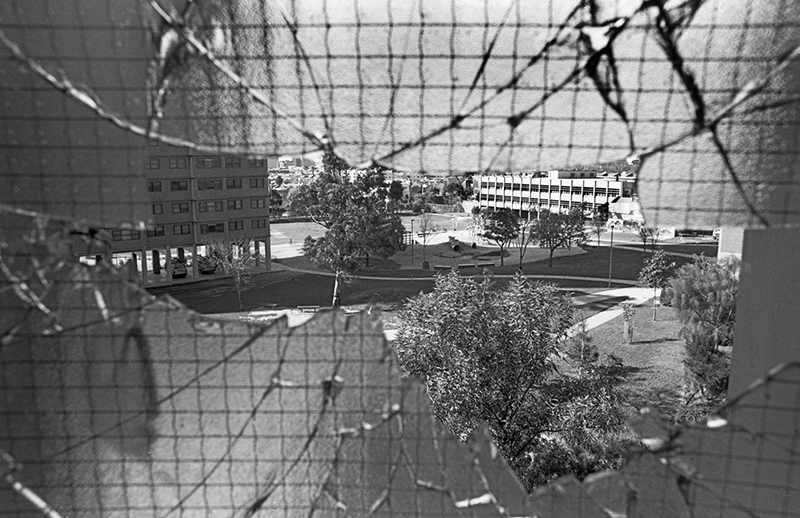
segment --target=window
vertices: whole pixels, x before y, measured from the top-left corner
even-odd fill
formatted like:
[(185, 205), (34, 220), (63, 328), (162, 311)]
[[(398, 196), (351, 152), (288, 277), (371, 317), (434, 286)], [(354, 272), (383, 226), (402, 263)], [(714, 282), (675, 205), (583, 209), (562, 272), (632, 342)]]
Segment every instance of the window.
[(609, 197), (614, 197), (619, 196), (620, 191), (618, 190), (620, 189), (608, 189), (608, 193)]
[(148, 169), (160, 169), (160, 158), (156, 157), (150, 157), (148, 161)]
[(592, 187), (587, 187), (585, 188), (584, 189), (584, 194), (586, 195), (590, 195), (590, 196), (594, 194), (594, 188)]
[(596, 187), (596, 194), (599, 196), (605, 196), (606, 194), (606, 188), (602, 188), (598, 187), (597, 189)]
[(539, 192), (539, 186), (538, 184), (534, 184), (530, 186), (530, 190), (533, 192)]
[(196, 165), (198, 169), (211, 168), (217, 168), (221, 167), (221, 160), (219, 157), (213, 158), (215, 157), (197, 157), (196, 160)]
[(570, 206), (570, 202), (568, 201), (561, 201), (560, 204), (561, 208), (569, 208)]
[(229, 189), (241, 189), (242, 187), (242, 179), (240, 178), (236, 178), (234, 179), (227, 179), (226, 182), (226, 188)]
[(251, 199), (250, 202), (250, 208), (265, 208), (266, 204), (266, 200), (263, 198), (259, 198), (261, 199)]
[(484, 181), (480, 184), (481, 189), (482, 188), (488, 188), (488, 182)]
[(224, 223), (214, 223), (210, 224), (200, 224), (200, 233), (202, 234), (215, 233), (219, 233), (224, 232)]
[(514, 183), (512, 186), (512, 190), (520, 190), (520, 184), (518, 183)]
[(243, 207), (243, 201), (241, 200), (228, 200), (227, 203), (227, 209), (230, 210), (241, 210)]
[(160, 192), (162, 191), (161, 182), (159, 181), (148, 181), (147, 188), (148, 192)]
[(171, 157), (169, 160), (169, 169), (185, 169), (187, 166), (187, 159), (184, 157)]
[(226, 157), (225, 160), (225, 166), (228, 168), (237, 168), (241, 167), (241, 158)]
[(155, 237), (164, 236), (165, 234), (165, 230), (164, 226), (158, 225), (160, 226), (155, 226), (152, 230), (148, 230), (147, 233), (147, 237)]
[(243, 220), (240, 220), (236, 221), (229, 221), (228, 226), (229, 230), (243, 230), (244, 226), (244, 222)]
[(251, 220), (251, 229), (255, 229), (266, 228), (266, 220), (264, 219), (254, 219), (256, 220)]
[(259, 168), (264, 167), (264, 159), (249, 159), (248, 162), (250, 168)]
[(571, 189), (571, 194), (580, 194), (582, 193), (582, 189), (579, 185), (578, 187), (574, 186)]
[(265, 186), (265, 182), (264, 178), (250, 178), (250, 188), (262, 188)]
[(183, 235), (190, 234), (191, 230), (191, 225), (189, 224), (181, 224), (177, 225), (173, 225), (173, 234), (176, 235)]
[(185, 213), (189, 212), (189, 203), (187, 202), (180, 202), (178, 203), (173, 203), (172, 206), (172, 212), (175, 213)]
[(188, 180), (180, 180), (178, 181), (171, 181), (170, 183), (171, 191), (184, 191), (188, 190)]
[(198, 208), (199, 212), (215, 212), (223, 210), (223, 201), (207, 201), (205, 202), (198, 202)]
[(530, 184), (522, 184), (521, 186), (521, 190), (524, 191), (529, 191), (530, 189)]
[(549, 185), (541, 185), (540, 188), (541, 192), (549, 192)]
[(202, 191), (203, 190), (222, 190), (222, 180), (198, 180), (198, 189)]
[(161, 204), (153, 204), (152, 207), (152, 213), (155, 214), (163, 214), (163, 205)]
[(141, 238), (141, 232), (137, 231), (125, 229), (118, 230), (112, 230), (112, 239), (115, 241), (133, 240), (137, 240)]

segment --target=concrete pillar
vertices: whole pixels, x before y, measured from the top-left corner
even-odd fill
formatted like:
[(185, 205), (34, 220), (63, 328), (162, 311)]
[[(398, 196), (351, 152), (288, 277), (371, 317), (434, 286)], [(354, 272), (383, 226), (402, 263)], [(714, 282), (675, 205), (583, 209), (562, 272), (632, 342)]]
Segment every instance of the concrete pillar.
[(182, 247), (178, 247), (177, 250), (178, 255), (178, 259), (183, 262), (185, 262), (185, 249)]
[(170, 281), (173, 279), (172, 274), (172, 258), (170, 246), (166, 244), (165, 260), (166, 272), (167, 276), (167, 280)]
[[(265, 247), (265, 270), (270, 273), (271, 269), (271, 238), (269, 237), (264, 241)], [(269, 233), (269, 218), (267, 221), (267, 229)]]
[(103, 261), (103, 255), (99, 254), (97, 255), (95, 255), (95, 259), (96, 263), (99, 263)]
[(132, 267), (134, 272), (138, 272), (137, 259), (137, 257), (136, 252), (131, 252), (132, 260)]
[(253, 241), (254, 251), (255, 265), (257, 268), (260, 264), (260, 247), (261, 249), (260, 243), (257, 239)]
[(154, 250), (152, 251), (153, 273), (158, 276), (161, 272), (160, 259), (160, 254), (158, 250)]
[(192, 274), (193, 278), (197, 278), (199, 274), (198, 265), (198, 260), (197, 245), (193, 243), (192, 248)]
[(147, 257), (147, 249), (143, 247), (141, 255), (141, 266), (142, 284), (146, 286), (148, 283)]

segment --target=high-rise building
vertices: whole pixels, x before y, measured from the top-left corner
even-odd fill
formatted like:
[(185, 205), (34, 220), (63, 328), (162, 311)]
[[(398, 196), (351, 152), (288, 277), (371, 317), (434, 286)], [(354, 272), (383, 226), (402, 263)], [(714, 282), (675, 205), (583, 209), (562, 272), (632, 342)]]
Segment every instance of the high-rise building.
[(188, 275), (198, 276), (198, 249), (213, 241), (245, 239), (267, 272), (270, 268), (270, 250), (269, 191), (268, 168), (275, 165), (272, 160), (242, 156), (227, 156), (195, 153), (191, 149), (168, 146), (151, 141), (144, 162), (152, 223), (146, 231), (118, 228), (106, 230), (110, 236), (109, 247), (104, 250), (93, 248), (78, 252), (82, 255), (114, 258), (117, 262), (133, 260), (145, 283), (161, 280), (169, 282), (172, 278), (172, 258), (190, 264)]

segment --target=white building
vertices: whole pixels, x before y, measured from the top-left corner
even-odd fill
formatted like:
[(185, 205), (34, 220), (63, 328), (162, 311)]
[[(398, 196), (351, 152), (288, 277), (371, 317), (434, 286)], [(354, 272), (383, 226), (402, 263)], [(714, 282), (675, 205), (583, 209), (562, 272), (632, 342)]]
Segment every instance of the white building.
[(635, 192), (635, 175), (631, 172), (612, 174), (596, 170), (582, 171), (553, 171), (499, 175), (474, 175), (473, 185), (477, 194), (477, 200), (481, 207), (490, 209), (507, 208), (517, 211), (522, 215), (540, 210), (565, 211), (581, 206), (590, 211), (605, 203), (613, 204), (620, 199), (633, 199)]

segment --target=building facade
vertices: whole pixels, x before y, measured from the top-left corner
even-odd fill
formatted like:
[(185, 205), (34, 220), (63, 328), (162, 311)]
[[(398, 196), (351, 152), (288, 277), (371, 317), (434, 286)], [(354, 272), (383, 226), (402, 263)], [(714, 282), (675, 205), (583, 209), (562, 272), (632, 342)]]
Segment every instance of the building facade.
[(611, 203), (620, 198), (633, 198), (635, 194), (635, 175), (631, 173), (611, 174), (598, 171), (553, 171), (500, 175), (475, 175), (472, 180), (478, 202), (483, 209), (507, 208), (516, 211), (523, 216), (545, 210), (565, 212), (577, 207), (583, 207), (587, 210), (592, 210), (605, 203)]
[(191, 149), (168, 146), (151, 141), (145, 161), (149, 209), (152, 223), (146, 231), (127, 229), (105, 229), (109, 235), (108, 246), (105, 250), (86, 250), (82, 255), (113, 258), (117, 261), (133, 260), (145, 283), (172, 280), (172, 258), (190, 264), (189, 274), (198, 277), (198, 246), (203, 253), (205, 244), (215, 241), (245, 239), (267, 272), (270, 268), (270, 188), (268, 174), (269, 167), (274, 165), (272, 160), (195, 153)]

